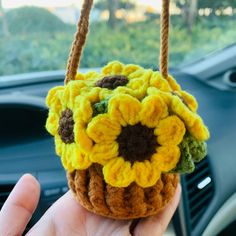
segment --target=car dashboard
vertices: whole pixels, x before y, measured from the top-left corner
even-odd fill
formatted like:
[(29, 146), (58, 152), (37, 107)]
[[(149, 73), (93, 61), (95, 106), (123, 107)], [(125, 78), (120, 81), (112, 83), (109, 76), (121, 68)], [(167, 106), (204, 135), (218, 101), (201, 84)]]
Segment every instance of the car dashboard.
[[(208, 155), (201, 163), (197, 164), (195, 172), (181, 177), (182, 189), (182, 196), (180, 205), (172, 221), (172, 230), (176, 233), (168, 235), (189, 235), (193, 236), (204, 235), (214, 235), (220, 232), (225, 227), (236, 220), (234, 211), (230, 216), (228, 211), (222, 215), (219, 222), (219, 212), (222, 208), (236, 194), (236, 186), (235, 182), (236, 176), (235, 166), (236, 160), (236, 92), (232, 90), (221, 90), (189, 74), (179, 71), (172, 71), (173, 75), (183, 88), (195, 96), (199, 103), (199, 112), (211, 133), (211, 137), (208, 143)], [(51, 87), (63, 84), (64, 72), (36, 73), (19, 78), (19, 82), (6, 83), (0, 86), (0, 204), (0, 209), (20, 176), (24, 173), (31, 173), (37, 178), (41, 185), (41, 191), (40, 204), (27, 228), (29, 228), (34, 224), (51, 204), (68, 190), (65, 172), (62, 168), (59, 157), (55, 155), (53, 138), (45, 131), (45, 123), (48, 111), (45, 105), (45, 98), (48, 91)], [(228, 214), (228, 220), (224, 219)]]

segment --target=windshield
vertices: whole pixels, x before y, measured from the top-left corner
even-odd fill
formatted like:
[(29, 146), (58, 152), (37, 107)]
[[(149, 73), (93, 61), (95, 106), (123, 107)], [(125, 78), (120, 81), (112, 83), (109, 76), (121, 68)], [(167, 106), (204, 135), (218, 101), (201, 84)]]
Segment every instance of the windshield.
[[(0, 0), (0, 76), (41, 71), (65, 70), (71, 43), (76, 29), (76, 23), (78, 19), (82, 0), (50, 0), (46, 1), (40, 0)], [(96, 0), (92, 11), (90, 32), (80, 66), (82, 68), (100, 67), (112, 60), (119, 60), (125, 63), (135, 63), (147, 67), (154, 68), (158, 67), (159, 41), (159, 33), (161, 0)], [(211, 52), (225, 47), (236, 42), (236, 1), (230, 0), (223, 1), (219, 0), (212, 1), (202, 0), (171, 0), (170, 67), (176, 68), (183, 63), (189, 62), (200, 58)]]

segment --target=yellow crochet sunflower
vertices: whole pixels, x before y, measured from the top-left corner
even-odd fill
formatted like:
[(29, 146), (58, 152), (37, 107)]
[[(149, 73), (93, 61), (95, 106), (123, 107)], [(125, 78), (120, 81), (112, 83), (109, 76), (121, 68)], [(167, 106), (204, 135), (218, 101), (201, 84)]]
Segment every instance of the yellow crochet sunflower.
[(125, 65), (116, 61), (110, 63), (99, 72), (90, 72), (84, 75), (79, 72), (74, 81), (70, 81), (67, 85), (56, 87), (50, 90), (47, 97), (47, 104), (50, 109), (46, 125), (47, 130), (55, 137), (56, 152), (61, 158), (64, 168), (69, 171), (80, 169), (86, 169), (94, 163), (99, 163), (102, 167), (104, 179), (107, 183), (115, 187), (128, 187), (133, 181), (143, 188), (155, 185), (163, 172), (174, 172), (187, 173), (193, 171), (195, 162), (200, 161), (206, 154), (206, 145), (204, 141), (209, 138), (209, 133), (200, 116), (196, 113), (198, 105), (194, 97), (182, 89), (170, 75), (167, 79), (162, 78), (159, 72), (144, 69), (136, 65)]
[(64, 88), (63, 86), (59, 86), (50, 90), (47, 97), (46, 102), (47, 106), (51, 108), (50, 109), (47, 120), (46, 124), (46, 128), (50, 134), (54, 136), (56, 151), (57, 155), (61, 156), (62, 163), (65, 169), (71, 171), (75, 169), (82, 169), (86, 168), (91, 165), (88, 155), (81, 151), (79, 145), (74, 142), (74, 128), (75, 120), (72, 110), (76, 111), (74, 100), (78, 93), (68, 93), (69, 90)]

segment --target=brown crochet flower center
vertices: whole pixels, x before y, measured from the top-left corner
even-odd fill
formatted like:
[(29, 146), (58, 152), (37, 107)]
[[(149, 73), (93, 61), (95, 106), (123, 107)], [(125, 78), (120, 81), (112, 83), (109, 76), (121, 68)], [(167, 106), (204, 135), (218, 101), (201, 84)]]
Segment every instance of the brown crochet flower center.
[(113, 75), (111, 76), (107, 76), (97, 81), (95, 85), (98, 87), (111, 89), (112, 90), (118, 87), (119, 86), (123, 86), (127, 84), (128, 82), (128, 80), (126, 76), (122, 75)]
[(123, 127), (121, 132), (117, 139), (117, 141), (119, 145), (119, 155), (123, 157), (124, 159), (133, 163), (136, 161), (140, 161), (149, 160), (154, 153), (156, 148), (158, 144), (157, 143), (156, 137), (154, 134), (154, 129), (149, 128), (140, 124), (138, 124), (133, 126), (129, 125), (125, 127)]
[(73, 130), (74, 126), (73, 113), (70, 109), (65, 109), (61, 114), (61, 116), (59, 120), (58, 134), (59, 134), (61, 138), (64, 143), (69, 144), (74, 142), (74, 135)]

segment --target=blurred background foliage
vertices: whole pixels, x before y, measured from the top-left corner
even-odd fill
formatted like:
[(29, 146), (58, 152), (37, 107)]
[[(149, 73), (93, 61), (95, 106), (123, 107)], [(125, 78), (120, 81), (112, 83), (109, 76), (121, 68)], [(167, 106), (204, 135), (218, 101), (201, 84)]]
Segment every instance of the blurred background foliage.
[[(35, 71), (39, 71), (65, 69), (68, 55), (76, 26), (71, 24), (65, 23), (59, 18), (44, 8), (32, 7), (22, 7), (4, 12), (1, 6), (1, 0), (0, 1), (0, 75), (23, 73)], [(145, 13), (145, 20), (132, 22), (129, 22), (126, 17), (117, 17), (117, 11), (126, 9), (127, 14), (136, 8), (135, 1), (115, 0), (98, 0), (94, 7), (102, 14), (105, 10), (109, 12), (107, 20), (99, 20), (92, 22), (88, 39), (81, 63), (81, 67), (100, 67), (112, 60), (119, 60), (125, 63), (136, 63), (146, 67), (154, 68), (158, 65), (159, 43), (159, 29), (160, 23), (158, 14), (147, 9)], [(219, 49), (236, 42), (236, 0), (217, 0), (213, 1), (207, 0), (173, 0), (179, 13), (171, 16), (170, 53), (170, 67), (176, 67), (183, 63), (199, 58), (216, 49)]]

